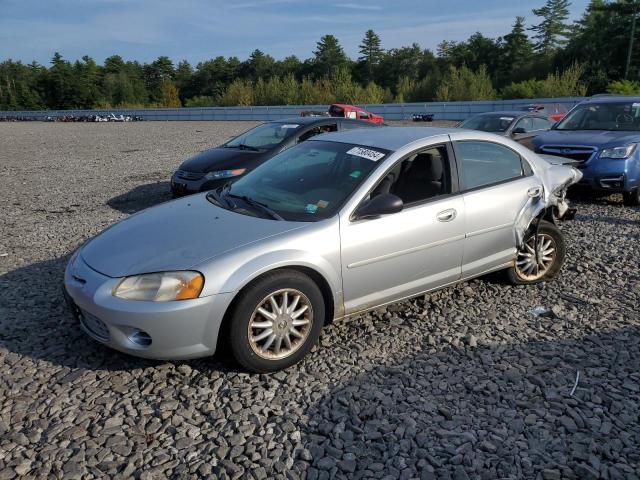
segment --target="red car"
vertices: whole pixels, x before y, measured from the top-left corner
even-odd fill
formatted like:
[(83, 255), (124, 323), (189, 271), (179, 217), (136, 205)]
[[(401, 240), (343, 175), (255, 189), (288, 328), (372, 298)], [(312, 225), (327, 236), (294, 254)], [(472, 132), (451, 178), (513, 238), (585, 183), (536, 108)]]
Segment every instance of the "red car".
[(557, 103), (551, 103), (547, 104), (531, 104), (518, 108), (522, 111), (527, 111), (538, 114), (547, 116), (552, 121), (556, 122), (562, 119), (567, 114), (568, 110), (564, 105)]
[(332, 104), (329, 108), (328, 112), (306, 111), (301, 112), (301, 116), (325, 116), (340, 117), (352, 119), (356, 119), (371, 122), (377, 124), (382, 124), (384, 120), (383, 116), (372, 113), (362, 108), (353, 105), (343, 104)]

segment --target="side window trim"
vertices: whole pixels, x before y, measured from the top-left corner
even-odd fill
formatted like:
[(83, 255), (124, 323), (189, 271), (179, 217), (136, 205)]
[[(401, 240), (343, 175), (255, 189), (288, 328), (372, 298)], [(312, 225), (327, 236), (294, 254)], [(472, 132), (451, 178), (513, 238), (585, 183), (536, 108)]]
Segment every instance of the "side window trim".
[[(452, 145), (456, 167), (458, 171), (459, 179), (459, 193), (465, 194), (463, 193), (471, 192), (515, 181), (532, 176), (534, 173), (533, 169), (527, 160), (516, 151), (506, 145), (486, 140), (469, 139), (467, 140), (457, 140), (450, 142)], [(520, 160), (522, 171), (521, 175), (496, 182), (471, 188), (466, 188), (464, 176), (465, 176), (464, 170), (461, 166), (460, 155), (456, 144), (464, 143), (465, 142), (481, 142), (500, 146), (513, 152)]]

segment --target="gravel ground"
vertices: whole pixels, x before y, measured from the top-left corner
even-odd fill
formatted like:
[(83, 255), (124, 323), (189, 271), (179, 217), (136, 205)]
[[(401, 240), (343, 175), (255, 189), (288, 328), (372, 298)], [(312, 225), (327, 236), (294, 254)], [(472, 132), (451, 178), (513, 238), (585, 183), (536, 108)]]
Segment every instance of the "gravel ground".
[[(558, 281), (531, 287), (508, 287), (498, 276), (472, 281), (327, 327), (316, 350), (298, 366), (272, 375), (247, 375), (222, 357), (181, 363), (145, 361), (111, 351), (83, 335), (64, 306), (60, 288), (64, 264), (70, 253), (82, 242), (116, 220), (168, 198), (168, 177), (182, 159), (245, 129), (247, 123), (140, 123), (134, 124), (0, 123), (0, 166), (2, 173), (0, 235), (0, 480), (13, 478), (192, 477), (245, 478), (415, 478), (635, 479), (640, 477), (640, 274), (640, 209), (621, 206), (619, 199), (578, 199), (578, 218), (563, 227), (568, 239), (568, 261)], [(541, 317), (531, 313), (537, 306), (549, 309)]]

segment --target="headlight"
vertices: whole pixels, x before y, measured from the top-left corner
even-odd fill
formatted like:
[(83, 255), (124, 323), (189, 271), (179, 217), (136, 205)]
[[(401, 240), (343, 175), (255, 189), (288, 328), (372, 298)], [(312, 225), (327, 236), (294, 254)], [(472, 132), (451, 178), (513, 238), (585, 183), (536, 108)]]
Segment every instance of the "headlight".
[(170, 301), (192, 299), (197, 298), (202, 290), (204, 283), (204, 277), (199, 272), (191, 271), (176, 271), (174, 272), (164, 272), (138, 275), (124, 278), (113, 290), (113, 295), (119, 298), (130, 300), (149, 301)]
[(243, 168), (243, 169), (224, 170), (211, 172), (207, 173), (205, 176), (206, 179), (220, 179), (229, 178), (241, 175), (247, 170)]
[(628, 145), (603, 149), (600, 154), (599, 158), (624, 159), (628, 158), (632, 154), (634, 153), (637, 144), (633, 143)]

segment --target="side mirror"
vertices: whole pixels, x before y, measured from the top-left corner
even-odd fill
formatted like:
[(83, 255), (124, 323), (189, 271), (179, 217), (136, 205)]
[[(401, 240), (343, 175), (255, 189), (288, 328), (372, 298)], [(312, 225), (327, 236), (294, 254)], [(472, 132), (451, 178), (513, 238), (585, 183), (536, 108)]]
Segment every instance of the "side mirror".
[(527, 133), (525, 129), (521, 127), (517, 127), (512, 130), (512, 135), (524, 134)]
[(389, 193), (385, 193), (377, 195), (364, 203), (355, 211), (354, 215), (355, 219), (375, 218), (387, 214), (399, 213), (403, 208), (403, 202), (401, 198)]

